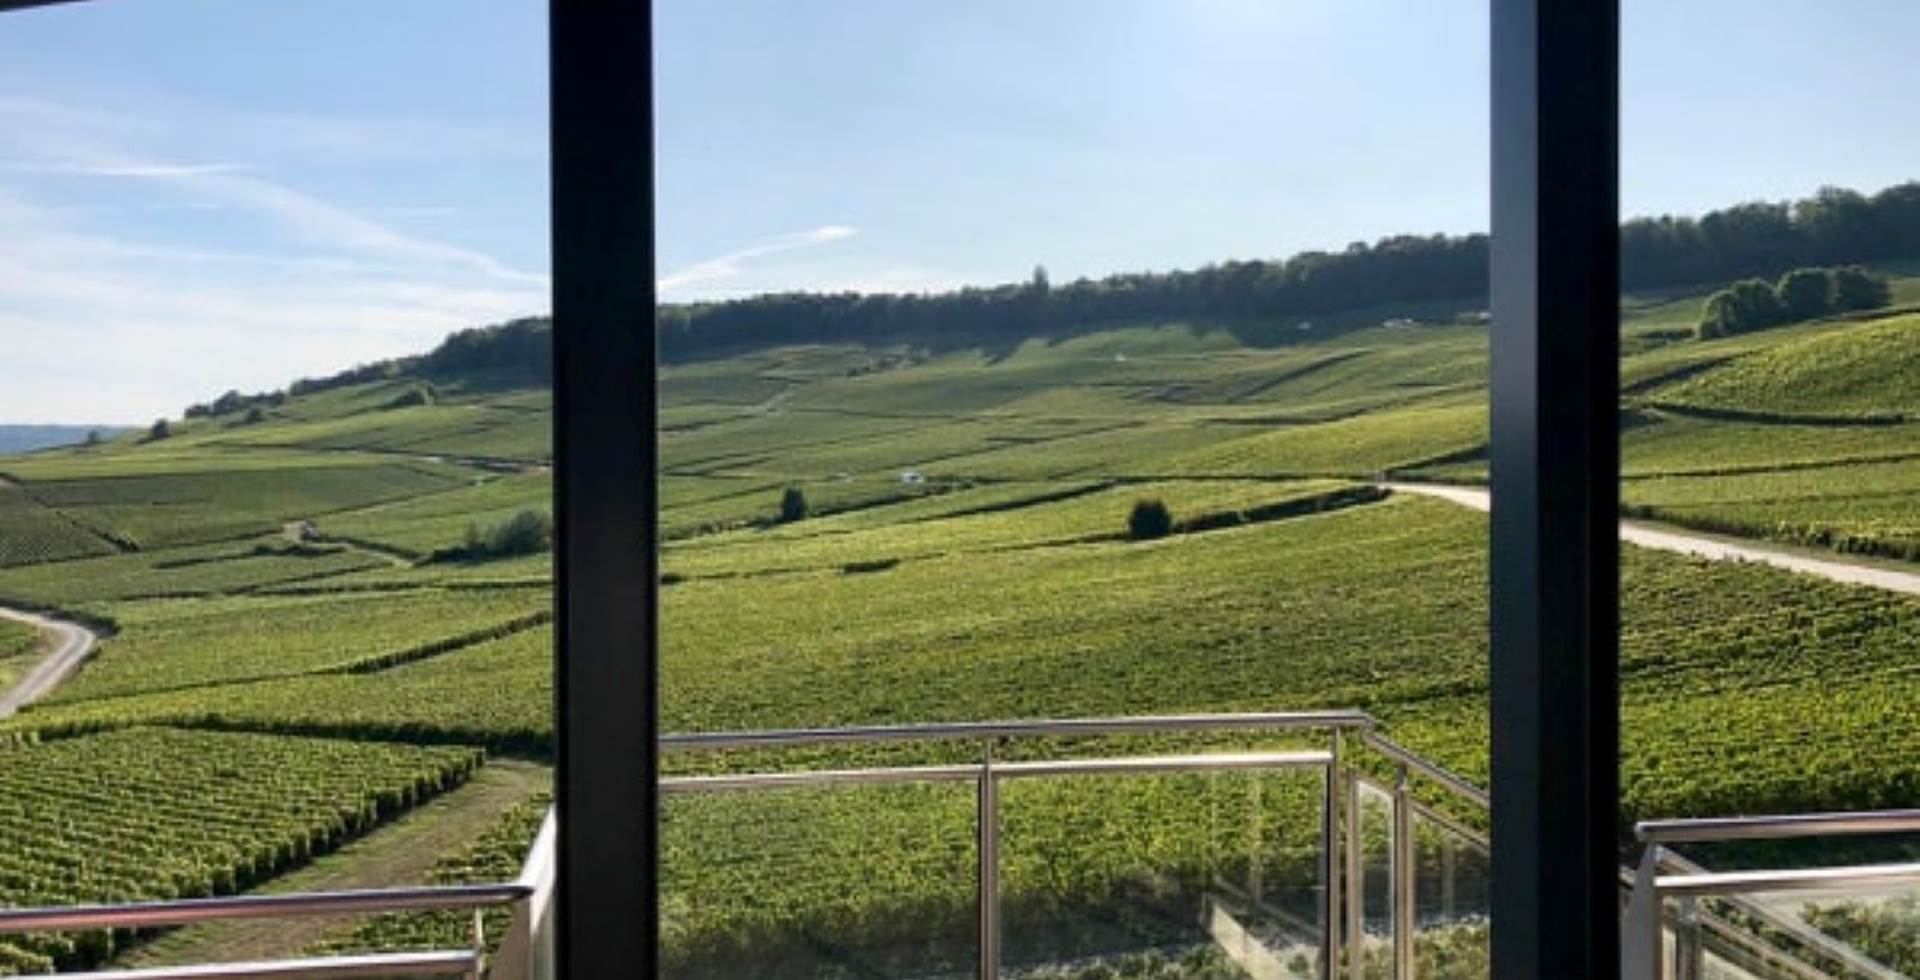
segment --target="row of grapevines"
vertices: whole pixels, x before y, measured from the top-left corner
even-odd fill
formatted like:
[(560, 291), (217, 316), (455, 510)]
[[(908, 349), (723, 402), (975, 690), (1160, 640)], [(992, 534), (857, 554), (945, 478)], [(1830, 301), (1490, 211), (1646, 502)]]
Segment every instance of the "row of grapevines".
[(53, 510), (40, 505), (22, 490), (0, 484), (0, 567), (33, 564), (115, 553), (113, 545)]
[[(154, 728), (133, 729), (0, 751), (0, 905), (30, 906), (168, 899), (234, 893), (335, 846), (431, 796), (462, 783), (483, 760), (480, 751)], [(6, 940), (12, 951), (0, 952), (0, 973), (44, 960), (67, 968), (97, 964), (135, 937), (121, 930), (63, 934), (38, 934)]]

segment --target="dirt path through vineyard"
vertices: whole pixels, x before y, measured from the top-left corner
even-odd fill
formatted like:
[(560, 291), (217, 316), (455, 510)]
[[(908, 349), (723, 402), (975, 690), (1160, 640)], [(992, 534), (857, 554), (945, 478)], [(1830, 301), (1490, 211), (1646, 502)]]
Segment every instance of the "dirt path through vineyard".
[[(1910, 595), (1920, 595), (1920, 574), (1880, 565), (1817, 557), (1784, 548), (1709, 536), (1645, 522), (1621, 520), (1620, 539), (1640, 546), (1718, 560), (1753, 561), (1846, 584), (1869, 586)], [(1435, 484), (1392, 483), (1382, 485), (1393, 491), (1432, 497), (1482, 511), (1490, 509), (1490, 493), (1484, 488)]]
[(26, 704), (44, 696), (74, 672), (92, 651), (98, 642), (98, 636), (91, 630), (78, 624), (23, 611), (0, 607), (0, 618), (16, 621), (38, 629), (51, 640), (52, 650), (23, 675), (10, 689), (0, 690), (0, 720), (10, 716)]

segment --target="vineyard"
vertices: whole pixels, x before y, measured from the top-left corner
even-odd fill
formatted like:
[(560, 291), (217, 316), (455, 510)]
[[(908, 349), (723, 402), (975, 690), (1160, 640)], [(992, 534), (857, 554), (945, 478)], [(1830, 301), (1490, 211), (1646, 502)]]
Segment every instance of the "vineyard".
[[(337, 742), (158, 729), (129, 730), (5, 751), (0, 785), (0, 901), (19, 906), (233, 894), (355, 836), (416, 802), (459, 785), (482, 760), (475, 750)], [(22, 969), (89, 966), (105, 961), (128, 935), (101, 932), (27, 937), (0, 944), (0, 964)]]
[[(54, 702), (80, 701), (303, 675), (361, 672), (454, 652), (463, 637), (472, 646), (533, 625), (550, 604), (543, 593), (521, 589), (458, 593), (423, 589), (404, 592), (218, 599), (193, 602), (150, 600), (116, 604), (112, 617), (122, 633), (106, 640), (85, 671), (55, 694)], [(234, 649), (271, 651), (271, 657), (234, 657)]]
[(0, 619), (0, 690), (4, 690), (30, 666), (32, 656), (40, 648), (40, 638), (38, 630), (12, 620)]
[[(441, 885), (482, 884), (511, 880), (519, 876), (530, 848), (552, 802), (549, 794), (541, 794), (502, 813), (493, 825), (458, 852), (440, 857), (428, 873), (428, 883)], [(460, 948), (471, 942), (473, 924), (470, 912), (385, 913), (367, 918), (346, 934), (315, 944), (313, 954), (346, 954)], [(490, 908), (484, 914), (484, 931), (494, 950), (505, 936), (511, 913), (508, 909)]]
[[(1253, 347), (1208, 324), (1136, 325), (994, 352), (798, 347), (668, 367), (661, 380), (662, 726), (693, 730), (1200, 711), (1363, 708), (1396, 739), (1477, 779), (1486, 777), (1486, 516), (1441, 501), (1377, 489), (1378, 476), (1475, 481), (1486, 478), (1485, 329), (1398, 321)], [(451, 554), (472, 527), (551, 507), (547, 391), (396, 377), (288, 397), (253, 422), (195, 417), (159, 441), (138, 434), (0, 460), (0, 602), (82, 616), (106, 634), (100, 649), (56, 693), (0, 724), (0, 868), (0, 901), (15, 903), (206, 893), (252, 887), (460, 782), (484, 752), (546, 760), (552, 749), (552, 555), (468, 561)], [(1753, 567), (1627, 549), (1622, 568), (1625, 818), (1907, 804), (1920, 778), (1909, 707), (1919, 698), (1920, 602)], [(1629, 303), (1622, 417), (1623, 497), (1633, 513), (1692, 527), (1907, 560), (1920, 553), (1920, 433), (1903, 364), (1920, 319), (1819, 322), (1715, 340), (1675, 340), (1699, 310), (1686, 297)], [(953, 785), (674, 798), (664, 813), (666, 954), (679, 975), (807, 974), (829, 948), (931, 976), (970, 957), (971, 796)], [(1129, 956), (1126, 944), (1188, 926), (1203, 881), (1259, 881), (1277, 904), (1298, 900), (1318, 819), (1312, 781), (1279, 776), (1025, 782), (1005, 796), (1009, 963), (1038, 977), (1224, 976), (1225, 964), (1174, 951)], [(436, 881), (511, 873), (539, 807), (503, 811), (496, 828), (444, 856)], [(945, 760), (944, 750), (821, 750), (669, 760), (678, 771)], [(44, 937), (0, 948), (0, 973), (104, 962), (142, 936)], [(454, 942), (450, 920), (399, 916), (363, 924), (328, 950)], [(1470, 929), (1421, 937), (1422, 962), (1471, 974), (1486, 938)], [(1128, 516), (1147, 497), (1171, 512), (1166, 536), (1134, 540)], [(1071, 948), (1082, 962), (1050, 973), (1042, 954)], [(20, 642), (0, 623), (0, 677)], [(1145, 739), (1129, 751), (1221, 745)]]

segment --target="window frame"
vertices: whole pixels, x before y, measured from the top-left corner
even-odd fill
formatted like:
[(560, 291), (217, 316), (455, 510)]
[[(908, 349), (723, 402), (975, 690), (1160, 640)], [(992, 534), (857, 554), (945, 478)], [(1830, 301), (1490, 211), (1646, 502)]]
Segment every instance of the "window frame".
[[(1618, 975), (1618, 399), (1618, 0), (1492, 0), (1491, 472), (1494, 494), (1489, 559), (1492, 652), (1493, 966), (1497, 979)], [(549, 0), (555, 404), (556, 593), (555, 712), (559, 946), (563, 977), (652, 975), (657, 957), (657, 539), (652, 28), (651, 0), (604, 3)], [(0, 0), (1, 12), (64, 0)]]

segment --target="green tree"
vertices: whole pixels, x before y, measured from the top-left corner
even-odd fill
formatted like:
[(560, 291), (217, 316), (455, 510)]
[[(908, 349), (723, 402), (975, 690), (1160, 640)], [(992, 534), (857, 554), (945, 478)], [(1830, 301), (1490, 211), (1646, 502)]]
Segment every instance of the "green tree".
[(1128, 517), (1128, 537), (1134, 540), (1146, 540), (1164, 537), (1172, 532), (1174, 524), (1172, 514), (1164, 502), (1157, 498), (1144, 498), (1135, 503)]
[(165, 418), (154, 421), (148, 432), (147, 441), (157, 441), (169, 438), (172, 434), (170, 423)]
[(789, 486), (784, 490), (780, 503), (780, 521), (785, 522), (794, 522), (807, 518), (811, 510), (802, 488), (797, 486)]
[(1766, 328), (1782, 322), (1785, 314), (1773, 287), (1762, 279), (1746, 279), (1715, 293), (1707, 301), (1697, 331), (1702, 338), (1728, 336)]
[(1832, 307), (1838, 310), (1861, 310), (1881, 308), (1890, 304), (1892, 299), (1890, 287), (1885, 279), (1875, 276), (1862, 267), (1855, 265), (1835, 269), (1832, 273), (1833, 292)]
[(525, 508), (505, 521), (487, 528), (471, 523), (468, 528), (463, 556), (470, 560), (535, 554), (551, 549), (554, 538), (554, 525), (551, 517), (545, 512)]
[(1790, 271), (1781, 277), (1776, 287), (1777, 298), (1787, 317), (1793, 320), (1806, 320), (1823, 315), (1830, 311), (1833, 289), (1832, 275), (1825, 269), (1801, 268)]

